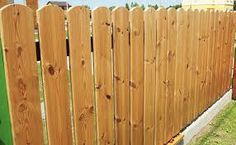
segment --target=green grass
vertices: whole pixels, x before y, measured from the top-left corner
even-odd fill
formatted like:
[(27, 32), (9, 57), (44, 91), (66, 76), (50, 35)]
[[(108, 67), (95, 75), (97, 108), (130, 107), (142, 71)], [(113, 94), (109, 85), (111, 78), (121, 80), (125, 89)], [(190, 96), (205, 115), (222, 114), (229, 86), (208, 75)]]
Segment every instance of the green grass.
[(192, 145), (236, 145), (236, 102), (232, 102), (231, 104), (227, 106), (227, 108), (220, 113), (206, 128), (202, 133), (202, 134), (192, 141), (193, 142), (189, 144)]

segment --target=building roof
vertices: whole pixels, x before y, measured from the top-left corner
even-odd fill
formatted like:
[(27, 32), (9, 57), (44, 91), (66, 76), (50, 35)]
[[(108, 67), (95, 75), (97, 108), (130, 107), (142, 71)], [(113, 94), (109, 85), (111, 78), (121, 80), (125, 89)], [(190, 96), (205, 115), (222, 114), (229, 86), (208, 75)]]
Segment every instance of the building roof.
[(56, 5), (60, 7), (65, 7), (69, 6), (70, 7), (71, 6), (68, 2), (64, 1), (48, 1), (49, 2), (46, 4), (51, 4)]

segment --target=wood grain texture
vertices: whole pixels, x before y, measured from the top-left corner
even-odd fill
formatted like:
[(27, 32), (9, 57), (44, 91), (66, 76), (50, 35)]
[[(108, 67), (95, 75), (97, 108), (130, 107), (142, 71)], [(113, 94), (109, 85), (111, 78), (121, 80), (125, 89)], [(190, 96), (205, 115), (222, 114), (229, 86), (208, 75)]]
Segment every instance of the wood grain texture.
[(7, 89), (9, 104), (11, 120), (13, 137), (13, 143), (17, 145), (30, 144), (39, 145), (43, 145), (43, 139), (42, 124), (40, 108), (39, 85), (36, 60), (36, 55), (34, 41), (33, 12), (28, 8), (24, 6), (20, 5), (10, 5), (1, 10), (0, 19), (1, 35), (3, 46), (3, 50), (5, 71), (7, 83)]
[(95, 113), (94, 115), (95, 106), (94, 97), (92, 68), (91, 55), (90, 27), (90, 10), (84, 7), (74, 7), (69, 10), (67, 14), (69, 34), (70, 52), (71, 83), (72, 87), (72, 93), (74, 114), (75, 134), (76, 141), (77, 145), (91, 145), (95, 144), (95, 125), (94, 127)]
[(215, 90), (214, 93), (214, 101), (216, 101), (218, 96), (217, 88), (218, 78), (217, 80), (218, 75), (217, 77), (218, 61), (218, 45), (219, 29), (219, 12), (217, 11), (216, 10), (215, 15), (214, 28), (215, 42), (214, 46), (214, 50), (213, 54), (214, 54), (213, 73), (213, 81), (214, 79), (213, 86), (213, 90)]
[(202, 31), (203, 29), (202, 40), (202, 46), (203, 44), (202, 50), (203, 52), (202, 59), (203, 57), (202, 62), (203, 60), (202, 65), (202, 77), (201, 81), (202, 95), (202, 102), (203, 100), (202, 104), (203, 104), (202, 112), (206, 110), (208, 108), (207, 103), (208, 99), (207, 92), (207, 65), (208, 61), (207, 63), (208, 57), (208, 42), (209, 38), (208, 33), (209, 14), (209, 10), (205, 10), (207, 11), (204, 11), (203, 18), (203, 24)]
[(199, 67), (198, 63), (199, 61), (199, 57), (198, 52), (199, 54), (199, 48), (200, 42), (199, 38), (200, 22), (200, 15), (199, 10), (194, 10), (194, 23), (193, 42), (193, 49), (192, 47), (193, 52), (192, 53), (194, 57), (192, 58), (193, 60), (192, 73), (193, 73), (192, 77), (194, 78), (195, 82), (194, 84), (192, 83), (194, 86), (193, 88), (192, 86), (192, 92), (194, 96), (194, 106), (193, 104), (194, 110), (194, 117), (195, 119), (198, 115), (198, 111), (199, 105), (198, 101), (199, 95), (199, 88), (198, 84), (199, 72)]
[(143, 31), (144, 25), (143, 21), (144, 19), (144, 15), (142, 9), (138, 7), (134, 8), (130, 11), (130, 65), (130, 92), (131, 114), (131, 145), (143, 145), (144, 143), (144, 131), (143, 127), (144, 111), (144, 42), (143, 44), (144, 36), (144, 29)]
[(175, 132), (179, 131), (183, 124), (185, 113), (184, 108), (186, 104), (184, 102), (184, 97), (185, 93), (184, 82), (185, 72), (184, 61), (186, 45), (185, 41), (186, 37), (186, 16), (187, 16), (184, 9), (178, 9), (177, 12), (177, 32), (176, 51), (176, 61), (175, 80), (175, 106), (176, 106), (174, 110), (176, 110), (175, 115), (175, 119), (176, 121), (174, 125), (175, 129)]
[(167, 119), (166, 120), (166, 125), (167, 123), (166, 130), (166, 134), (165, 143), (171, 139), (173, 135), (174, 129), (174, 121), (173, 121), (175, 117), (174, 110), (175, 106), (174, 105), (176, 101), (175, 92), (175, 77), (176, 57), (176, 52), (177, 32), (177, 17), (176, 10), (173, 8), (169, 8), (168, 11), (167, 17), (168, 21), (167, 27), (168, 25), (167, 48), (167, 74), (166, 72), (167, 77), (166, 82), (167, 80), (167, 96), (166, 115)]
[(215, 42), (214, 39), (215, 41), (214, 28), (215, 12), (216, 11), (211, 10), (210, 13), (208, 29), (209, 31), (209, 35), (208, 52), (208, 61), (207, 70), (209, 75), (208, 76), (207, 82), (208, 86), (208, 93), (207, 93), (209, 98), (208, 101), (208, 106), (212, 105), (213, 103), (213, 93), (212, 89), (213, 83), (213, 69), (214, 51)]
[(195, 79), (196, 81), (194, 74), (194, 68), (196, 64), (196, 52), (194, 49), (194, 31), (195, 25), (194, 21), (195, 17), (194, 16), (194, 12), (192, 9), (188, 9), (187, 12), (187, 42), (186, 51), (188, 55), (187, 54), (186, 61), (189, 63), (186, 63), (187, 75), (186, 83), (185, 84), (187, 88), (188, 92), (187, 97), (188, 95), (188, 107), (187, 120), (187, 124), (189, 124), (192, 120), (194, 117), (194, 109), (195, 105), (194, 100), (195, 93), (194, 95), (195, 87)]
[(144, 11), (144, 27), (145, 31), (144, 36), (144, 83), (144, 144), (153, 145), (154, 145), (154, 143), (155, 137), (154, 139), (155, 131), (155, 99), (156, 79), (156, 22), (155, 9), (153, 8), (149, 8)]
[(99, 145), (106, 145), (114, 143), (114, 104), (113, 99), (114, 101), (113, 91), (112, 66), (111, 35), (111, 17), (109, 9), (104, 7), (100, 7), (92, 11), (93, 35), (94, 57), (94, 63), (95, 67), (94, 71), (95, 75), (95, 92), (96, 98), (97, 130), (97, 140)]
[(218, 21), (219, 25), (218, 33), (217, 44), (217, 53), (218, 51), (217, 59), (217, 83), (216, 81), (217, 85), (217, 90), (216, 88), (217, 94), (217, 99), (219, 99), (221, 95), (221, 87), (220, 89), (221, 83), (221, 70), (222, 64), (221, 66), (222, 55), (221, 57), (222, 52), (222, 48), (223, 34), (222, 36), (223, 32), (223, 13), (221, 10), (219, 13), (219, 17)]
[(71, 118), (70, 120), (70, 105), (68, 85), (68, 79), (67, 77), (68, 73), (67, 69), (66, 50), (66, 44), (64, 20), (64, 14), (63, 10), (56, 6), (50, 5), (42, 8), (37, 12), (39, 27), (41, 56), (43, 77), (45, 98), (46, 110), (46, 115), (48, 131), (48, 138), (49, 144), (54, 145), (54, 144), (61, 145), (71, 145), (72, 143)]
[(130, 113), (129, 112), (130, 101), (129, 94), (129, 53), (130, 49), (129, 44), (129, 12), (126, 8), (122, 7), (121, 7), (114, 9), (112, 13), (113, 35), (113, 43), (114, 49), (113, 47), (114, 61), (114, 85), (115, 107), (115, 118), (116, 140), (116, 144), (121, 145), (129, 144), (130, 133), (129, 118)]
[(194, 45), (193, 39), (194, 33), (193, 35), (194, 29), (194, 13), (191, 8), (186, 11), (187, 15), (186, 26), (186, 43), (187, 41), (186, 50), (186, 54), (185, 58), (186, 64), (185, 62), (186, 75), (185, 86), (187, 91), (186, 92), (187, 102), (186, 100), (187, 108), (186, 123), (187, 124), (189, 124), (192, 120), (193, 116), (194, 102), (194, 94), (191, 89), (192, 88), (194, 88), (195, 80), (192, 72), (193, 66), (193, 62), (195, 58), (194, 54), (193, 53), (193, 43)]
[(156, 11), (157, 27), (156, 33), (157, 37), (156, 64), (156, 98), (155, 102), (156, 102), (155, 108), (156, 112), (156, 117), (155, 121), (156, 125), (155, 131), (156, 129), (156, 135), (155, 140), (156, 138), (155, 144), (158, 145), (163, 145), (165, 136), (166, 126), (166, 118), (165, 114), (166, 110), (166, 101), (167, 95), (166, 97), (167, 83), (166, 76), (167, 66), (166, 68), (167, 62), (167, 37), (168, 31), (167, 26), (168, 22), (167, 17), (167, 10), (163, 8), (161, 8)]
[(204, 10), (201, 10), (199, 14), (200, 14), (200, 21), (199, 38), (199, 43), (198, 64), (199, 75), (198, 80), (198, 93), (199, 91), (198, 98), (199, 107), (198, 110), (198, 115), (199, 115), (203, 112), (204, 104), (203, 95), (204, 91), (202, 90), (203, 88), (204, 81), (203, 83), (204, 76), (203, 72), (204, 54), (204, 50), (203, 52), (204, 46), (204, 27), (206, 27), (202, 24), (204, 24), (204, 17), (205, 13)]

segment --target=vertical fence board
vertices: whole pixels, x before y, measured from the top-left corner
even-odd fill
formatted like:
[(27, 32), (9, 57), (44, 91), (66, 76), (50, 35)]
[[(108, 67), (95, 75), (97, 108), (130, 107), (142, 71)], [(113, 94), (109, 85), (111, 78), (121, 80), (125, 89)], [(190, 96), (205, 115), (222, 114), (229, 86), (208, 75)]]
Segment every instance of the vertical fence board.
[(153, 8), (149, 8), (145, 10), (144, 15), (144, 26), (145, 30), (144, 39), (144, 45), (145, 43), (144, 52), (145, 56), (144, 57), (144, 144), (153, 145), (154, 145), (155, 117), (155, 90), (156, 86), (155, 85), (156, 75), (155, 68), (156, 70), (155, 64), (156, 66), (156, 24), (155, 9)]
[(199, 107), (198, 112), (199, 116), (203, 111), (204, 103), (203, 94), (204, 96), (203, 86), (204, 82), (203, 81), (204, 77), (203, 72), (204, 54), (204, 26), (205, 28), (204, 23), (205, 14), (204, 10), (201, 10), (199, 14), (200, 14), (200, 22), (199, 39), (200, 39), (199, 43), (198, 64), (199, 71), (198, 86), (199, 95), (198, 98)]
[(109, 9), (104, 7), (100, 7), (92, 11), (93, 33), (94, 58), (95, 72), (95, 84), (96, 102), (97, 110), (96, 108), (97, 120), (97, 137), (99, 145), (110, 144), (114, 144), (114, 132), (113, 128), (114, 126), (114, 119), (113, 92), (112, 68), (111, 43), (111, 17)]
[(51, 6), (46, 6), (39, 10), (37, 14), (38, 18), (40, 39), (41, 51), (41, 56), (43, 76), (45, 97), (46, 111), (46, 115), (48, 131), (48, 136), (49, 144), (56, 144), (61, 145), (68, 144), (72, 144), (71, 120), (70, 117), (70, 104), (69, 100), (68, 79), (67, 77), (68, 73), (67, 69), (66, 50), (66, 44), (64, 20), (64, 12), (60, 8), (56, 6), (50, 5)]
[(174, 111), (174, 107), (176, 102), (172, 101), (176, 99), (174, 94), (175, 82), (175, 74), (176, 54), (176, 49), (177, 33), (176, 22), (177, 24), (176, 11), (174, 8), (170, 8), (172, 9), (168, 9), (168, 29), (167, 56), (167, 74), (166, 72), (167, 78), (167, 96), (166, 115), (166, 133), (165, 144), (173, 135), (174, 127), (174, 123), (173, 121), (175, 117)]
[(1, 22), (1, 34), (3, 45), (3, 50), (7, 85), (8, 97), (10, 108), (11, 121), (13, 134), (13, 139), (14, 144), (32, 144), (39, 145), (43, 144), (42, 122), (40, 112), (40, 103), (39, 88), (37, 72), (36, 56), (35, 52), (33, 24), (33, 15), (32, 11), (28, 8), (24, 6), (20, 5), (10, 5), (1, 10), (1, 16), (0, 14)]
[(217, 48), (218, 53), (217, 58), (217, 65), (218, 63), (217, 72), (217, 90), (216, 88), (217, 94), (217, 98), (218, 100), (221, 95), (221, 92), (220, 87), (222, 82), (221, 81), (221, 69), (222, 65), (220, 64), (222, 59), (222, 55), (221, 57), (222, 51), (222, 46), (223, 34), (222, 36), (223, 32), (223, 13), (221, 10), (219, 13), (219, 17), (218, 21), (219, 25), (218, 33)]
[(176, 61), (175, 80), (175, 97), (174, 99), (176, 100), (175, 103), (176, 106), (174, 110), (176, 110), (175, 112), (175, 116), (176, 124), (174, 125), (175, 127), (175, 131), (179, 131), (180, 129), (183, 125), (183, 121), (185, 114), (186, 111), (182, 110), (184, 109), (184, 105), (186, 105), (184, 102), (184, 79), (185, 74), (184, 61), (185, 49), (186, 45), (185, 41), (186, 37), (186, 30), (185, 32), (186, 26), (186, 14), (184, 10), (182, 9), (178, 9), (177, 12), (177, 36), (176, 55)]
[(130, 36), (130, 44), (131, 48), (130, 55), (130, 64), (131, 62), (130, 69), (130, 87), (131, 115), (131, 145), (143, 145), (144, 141), (143, 127), (144, 109), (144, 46), (143, 42), (144, 38), (143, 22), (144, 16), (143, 12), (141, 8), (136, 7), (130, 11), (130, 29), (131, 27)]
[(229, 31), (230, 25), (229, 14), (230, 14), (229, 12), (225, 12), (225, 29), (224, 34), (223, 34), (225, 38), (224, 41), (223, 53), (224, 57), (223, 64), (224, 67), (222, 75), (223, 75), (223, 78), (222, 87), (223, 92), (224, 94), (227, 90), (228, 92), (227, 87), (227, 83), (226, 85), (227, 79), (227, 74), (228, 70), (227, 68), (229, 67), (227, 62), (228, 58), (227, 56), (228, 52), (230, 52), (229, 48), (228, 50), (228, 43), (229, 37), (228, 39), (229, 35), (227, 34), (231, 33)]
[(208, 56), (208, 49), (209, 35), (208, 31), (209, 17), (209, 10), (206, 10), (205, 12), (204, 10), (203, 27), (204, 25), (203, 30), (203, 50), (202, 48), (203, 54), (203, 59), (202, 65), (203, 67), (201, 84), (202, 82), (203, 99), (202, 97), (203, 101), (203, 106), (202, 111), (204, 111), (208, 108), (207, 104), (208, 100), (207, 91), (207, 72)]
[(114, 85), (115, 107), (115, 117), (116, 139), (116, 144), (121, 145), (129, 144), (130, 133), (129, 130), (129, 104), (130, 106), (129, 99), (129, 46), (129, 13), (127, 9), (122, 7), (119, 7), (112, 12), (113, 32), (113, 43), (114, 49), (113, 47), (114, 61)]
[(213, 102), (213, 97), (212, 92), (213, 92), (211, 88), (212, 88), (213, 84), (213, 79), (212, 81), (213, 75), (213, 62), (214, 54), (213, 56), (214, 48), (214, 42), (215, 44), (214, 38), (215, 34), (214, 36), (214, 24), (215, 14), (213, 13), (216, 13), (212, 10), (213, 11), (210, 11), (209, 23), (208, 28), (209, 32), (208, 36), (209, 35), (208, 52), (208, 58), (207, 71), (209, 75), (208, 74), (207, 81), (207, 86), (208, 84), (207, 91), (207, 95), (209, 98), (207, 103), (209, 107)]
[(220, 95), (219, 97), (223, 96), (224, 91), (223, 89), (224, 79), (223, 81), (224, 73), (223, 75), (224, 71), (224, 66), (225, 56), (224, 56), (226, 51), (225, 50), (225, 41), (226, 37), (225, 39), (226, 22), (226, 12), (222, 12), (222, 29), (221, 38), (220, 43), (221, 41), (220, 50), (220, 60), (221, 58), (220, 63), (220, 83), (219, 85)]
[(198, 10), (194, 10), (194, 24), (193, 29), (194, 27), (193, 38), (193, 50), (192, 54), (195, 56), (191, 59), (193, 59), (193, 64), (192, 68), (194, 80), (195, 80), (194, 87), (193, 86), (192, 90), (194, 97), (194, 113), (194, 117), (195, 119), (198, 115), (199, 102), (198, 104), (199, 92), (198, 82), (199, 74), (199, 64), (198, 66), (199, 58), (199, 48), (200, 42), (199, 38), (200, 22), (200, 14)]
[(188, 91), (187, 96), (188, 94), (189, 99), (188, 106), (187, 123), (190, 123), (194, 117), (194, 105), (195, 107), (194, 100), (194, 93), (195, 83), (195, 79), (193, 71), (196, 61), (196, 53), (194, 49), (194, 26), (195, 28), (194, 19), (195, 19), (194, 15), (194, 11), (191, 10), (193, 9), (189, 9), (187, 12), (187, 49), (188, 55), (186, 58), (187, 62), (188, 62), (185, 67), (186, 67), (187, 71), (187, 80), (185, 85)]
[(163, 145), (164, 141), (165, 131), (165, 122), (166, 116), (165, 118), (166, 100), (166, 86), (167, 88), (166, 81), (166, 76), (167, 66), (166, 68), (167, 60), (167, 35), (168, 31), (167, 26), (167, 10), (163, 8), (159, 8), (156, 13), (157, 25), (156, 35), (157, 39), (156, 62), (156, 98), (155, 102), (156, 118), (156, 129), (155, 127), (156, 133), (156, 139), (155, 144), (158, 145)]
[(75, 133), (76, 143), (79, 145), (90, 145), (95, 144), (95, 134), (94, 129), (95, 131), (94, 120), (94, 109), (93, 84), (92, 65), (91, 60), (90, 25), (90, 12), (88, 8), (82, 7), (75, 7), (71, 9), (67, 12), (69, 34), (70, 54), (71, 82), (72, 88), (72, 92), (74, 115)]
[(217, 44), (218, 38), (218, 31), (219, 25), (218, 21), (219, 13), (217, 10), (215, 13), (214, 28), (214, 41), (213, 39), (214, 43), (213, 54), (214, 55), (213, 64), (213, 77), (212, 81), (213, 79), (212, 85), (213, 83), (212, 88), (212, 90), (216, 90), (214, 91), (213, 92), (213, 102), (215, 102), (217, 95), (217, 82), (216, 84), (217, 80), (217, 58), (218, 50), (217, 52), (218, 42)]

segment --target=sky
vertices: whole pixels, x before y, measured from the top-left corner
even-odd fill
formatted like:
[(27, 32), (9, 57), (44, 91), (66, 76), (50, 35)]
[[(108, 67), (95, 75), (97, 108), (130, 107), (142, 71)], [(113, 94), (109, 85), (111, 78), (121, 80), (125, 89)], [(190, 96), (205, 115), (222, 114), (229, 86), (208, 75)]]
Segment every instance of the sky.
[[(140, 4), (144, 4), (146, 6), (150, 4), (155, 4), (163, 6), (168, 6), (181, 3), (181, 0), (55, 0), (58, 1), (66, 1), (73, 6), (80, 5), (87, 5), (91, 7), (89, 8), (95, 8), (99, 6), (108, 6), (106, 7), (115, 6), (124, 6), (126, 2), (127, 3), (136, 2)], [(39, 7), (41, 7), (46, 4), (49, 0), (39, 0)], [(24, 0), (14, 0), (15, 3), (24, 3)]]

